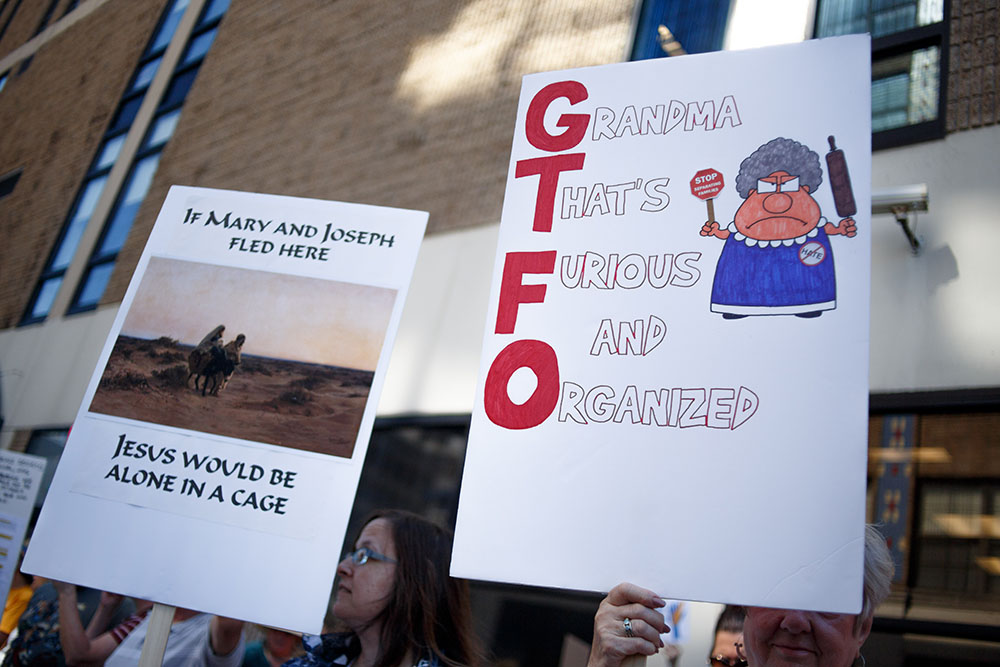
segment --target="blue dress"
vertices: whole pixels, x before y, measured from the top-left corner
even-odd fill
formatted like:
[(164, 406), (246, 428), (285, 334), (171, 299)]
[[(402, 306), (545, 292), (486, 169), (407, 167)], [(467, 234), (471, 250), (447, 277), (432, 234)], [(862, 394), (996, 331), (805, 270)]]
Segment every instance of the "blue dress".
[[(711, 311), (735, 316), (762, 315), (815, 314), (836, 308), (836, 285), (832, 248), (821, 223), (807, 235), (787, 241), (780, 241), (775, 245), (750, 239), (737, 232), (727, 238), (717, 264), (712, 291)], [(736, 228), (730, 225), (731, 232)]]

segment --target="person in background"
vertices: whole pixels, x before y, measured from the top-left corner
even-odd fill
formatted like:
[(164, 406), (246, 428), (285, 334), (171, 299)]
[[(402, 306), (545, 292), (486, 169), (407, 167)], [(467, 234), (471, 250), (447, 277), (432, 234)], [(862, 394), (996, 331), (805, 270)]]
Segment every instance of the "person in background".
[[(871, 630), (875, 609), (888, 596), (894, 566), (884, 539), (873, 526), (865, 526), (863, 605), (859, 614), (843, 614), (756, 607), (748, 607), (744, 624), (745, 658), (749, 667), (783, 667), (789, 665), (820, 667), (845, 667), (864, 665), (861, 649)], [(602, 602), (595, 617), (594, 637), (588, 667), (618, 667), (628, 655), (653, 655), (662, 643), (659, 634), (669, 630), (659, 610), (665, 602), (653, 592), (625, 582), (615, 587)]]
[(278, 667), (294, 656), (302, 652), (302, 645), (301, 638), (296, 634), (273, 628), (261, 628), (263, 635), (262, 639), (247, 643), (245, 654), (242, 667)]
[(708, 658), (708, 663), (713, 667), (735, 667), (746, 663), (741, 657), (741, 648), (743, 644), (743, 630), (745, 615), (745, 610), (742, 606), (726, 605), (717, 620), (714, 632), (714, 642)]
[(59, 635), (63, 653), (67, 665), (90, 664), (102, 664), (121, 643), (138, 625), (152, 607), (152, 602), (140, 600), (135, 605), (136, 613), (131, 615), (105, 632), (104, 629), (109, 627), (112, 615), (122, 602), (124, 596), (102, 591), (99, 605), (85, 630), (78, 613), (74, 613), (78, 604), (76, 585), (60, 582), (53, 582), (58, 592), (59, 616)]
[(415, 514), (397, 510), (377, 511), (369, 517), (355, 543), (355, 550), (344, 557), (337, 569), (338, 576), (332, 613), (349, 631), (303, 637), (307, 653), (286, 663), (286, 667), (307, 667), (349, 664), (353, 667), (478, 667), (482, 661), (482, 653), (472, 628), (467, 583), (449, 576), (452, 537), (449, 531)]
[(5, 646), (9, 636), (17, 626), (19, 620), (26, 609), (33, 593), (32, 583), (34, 578), (32, 575), (23, 573), (18, 569), (13, 574), (11, 586), (0, 621), (0, 647)]
[[(35, 591), (10, 640), (3, 658), (2, 667), (47, 667), (66, 664), (60, 638), (61, 619), (59, 614), (58, 593), (52, 581), (44, 581)], [(78, 602), (75, 613), (81, 625), (89, 625), (99, 606), (101, 592), (91, 588), (81, 588), (77, 591)], [(110, 625), (118, 625), (136, 610), (131, 600), (126, 598), (110, 618)], [(35, 577), (36, 584), (41, 580)]]
[[(176, 608), (161, 665), (165, 667), (240, 667), (244, 656), (243, 622), (188, 609)], [(133, 667), (138, 664), (151, 616), (147, 615), (138, 624), (113, 651), (104, 663), (108, 667)]]

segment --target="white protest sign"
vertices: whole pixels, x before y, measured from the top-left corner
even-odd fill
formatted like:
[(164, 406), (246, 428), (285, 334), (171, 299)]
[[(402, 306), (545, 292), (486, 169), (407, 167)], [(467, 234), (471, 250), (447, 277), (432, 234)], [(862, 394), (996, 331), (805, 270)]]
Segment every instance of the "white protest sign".
[(74, 424), (25, 562), (33, 573), (165, 603), (310, 633), (320, 630), (373, 421), (375, 408), (427, 218), (427, 213), (315, 200), (175, 186), (170, 190), (144, 250)]
[(867, 426), (870, 241), (870, 41), (862, 35), (742, 52), (716, 53), (525, 76), (516, 123), (485, 339), (460, 500), (453, 565), (454, 575), (525, 584), (605, 591), (623, 579), (672, 598), (857, 612), (860, 606)]
[(14, 574), (17, 569), (26, 530), (31, 517), (46, 465), (46, 458), (9, 451), (0, 451), (0, 598), (6, 599), (9, 592)]

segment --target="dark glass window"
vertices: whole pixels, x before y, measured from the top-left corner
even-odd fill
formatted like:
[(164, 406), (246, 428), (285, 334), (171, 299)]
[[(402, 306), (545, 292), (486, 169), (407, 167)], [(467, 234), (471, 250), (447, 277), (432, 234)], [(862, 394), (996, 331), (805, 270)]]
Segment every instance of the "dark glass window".
[(161, 103), (161, 107), (174, 107), (182, 104), (195, 80), (197, 74), (197, 70), (190, 70), (179, 74), (173, 78), (165, 94)]
[[(65, 272), (77, 250), (81, 238), (90, 221), (111, 170), (117, 160), (128, 132), (137, 114), (165, 50), (190, 0), (173, 0), (166, 9), (133, 74), (131, 84), (120, 101), (63, 226), (60, 236), (45, 267), (22, 319), (22, 325), (44, 320), (48, 316), (64, 277)], [(81, 283), (80, 294), (93, 294), (99, 290), (102, 294), (109, 272), (102, 269), (93, 279), (86, 275)]]
[(919, 517), (915, 585), (917, 589), (947, 594), (1000, 599), (1000, 482), (966, 482), (924, 481), (919, 491)]
[(644, 0), (641, 6), (631, 60), (638, 60), (690, 53), (702, 53), (720, 50), (723, 44), (730, 6), (730, 0), (700, 0), (696, 2), (671, 2), (667, 0)]
[(815, 35), (820, 37), (869, 32), (872, 36), (872, 114), (873, 148), (885, 148), (944, 136), (944, 102), (947, 44), (947, 9), (945, 0), (820, 0), (818, 4)]
[(136, 116), (143, 100), (142, 95), (124, 100), (118, 107), (108, 130), (108, 134), (118, 133), (128, 130)]
[(0, 177), (0, 199), (12, 193), (16, 185), (20, 178), (22, 171), (19, 169)]
[[(196, 78), (201, 65), (216, 35), (220, 21), (228, 7), (228, 0), (216, 0), (206, 4), (198, 21), (189, 37), (185, 50), (159, 103), (155, 115), (135, 157), (125, 184), (105, 225), (101, 238), (89, 260), (88, 265), (69, 310), (74, 313), (95, 308), (102, 298), (111, 276), (119, 253), (124, 245), (136, 217), (153, 181), (163, 148), (172, 136), (179, 120), (183, 104)], [(176, 3), (163, 24), (176, 26), (188, 0), (183, 0)], [(152, 75), (139, 69), (135, 77), (136, 81)], [(169, 37), (164, 39), (157, 35), (154, 44), (169, 44)]]

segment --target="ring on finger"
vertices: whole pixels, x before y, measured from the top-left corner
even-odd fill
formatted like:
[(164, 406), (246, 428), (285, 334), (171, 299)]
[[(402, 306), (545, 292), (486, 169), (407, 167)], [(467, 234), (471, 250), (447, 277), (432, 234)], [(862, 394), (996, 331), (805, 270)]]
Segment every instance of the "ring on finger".
[(624, 632), (625, 636), (630, 638), (635, 636), (634, 634), (631, 620), (627, 617), (623, 619), (623, 624)]

